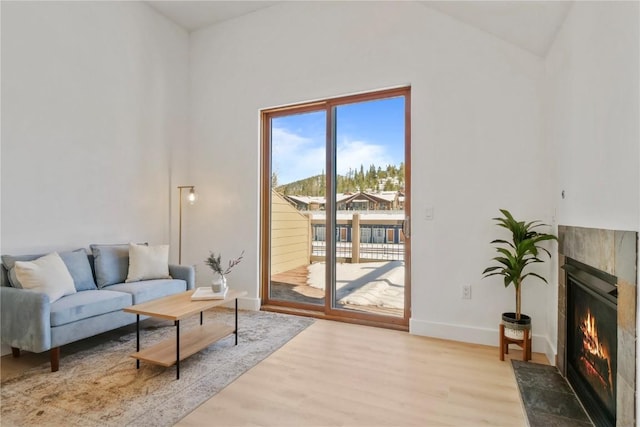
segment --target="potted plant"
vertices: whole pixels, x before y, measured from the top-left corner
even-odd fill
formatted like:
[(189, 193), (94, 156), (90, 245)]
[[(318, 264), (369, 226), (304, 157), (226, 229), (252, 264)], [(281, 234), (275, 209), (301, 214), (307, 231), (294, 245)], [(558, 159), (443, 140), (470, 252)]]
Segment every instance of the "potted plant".
[(209, 266), (218, 276), (212, 283), (212, 288), (213, 292), (221, 292), (225, 290), (226, 286), (226, 275), (230, 273), (234, 266), (240, 263), (243, 258), (244, 250), (243, 250), (239, 257), (231, 260), (228, 262), (228, 266), (224, 270), (222, 266), (221, 254), (215, 255), (212, 251), (210, 254), (205, 260), (205, 264)]
[(541, 242), (558, 239), (555, 235), (536, 231), (536, 229), (547, 225), (537, 220), (529, 222), (517, 221), (508, 210), (500, 209), (503, 217), (493, 218), (499, 226), (505, 228), (511, 232), (511, 240), (496, 239), (491, 242), (500, 256), (492, 258), (500, 265), (488, 267), (483, 272), (484, 278), (496, 275), (503, 276), (505, 288), (512, 284), (515, 289), (515, 295), (516, 301), (515, 312), (507, 312), (502, 314), (502, 319), (505, 326), (505, 335), (509, 334), (511, 338), (522, 339), (522, 334), (525, 329), (529, 330), (531, 326), (531, 318), (521, 313), (521, 296), (523, 280), (530, 276), (541, 280), (547, 284), (546, 279), (538, 274), (528, 270), (531, 265), (544, 262), (540, 256), (544, 252), (550, 257), (550, 252), (540, 245)]

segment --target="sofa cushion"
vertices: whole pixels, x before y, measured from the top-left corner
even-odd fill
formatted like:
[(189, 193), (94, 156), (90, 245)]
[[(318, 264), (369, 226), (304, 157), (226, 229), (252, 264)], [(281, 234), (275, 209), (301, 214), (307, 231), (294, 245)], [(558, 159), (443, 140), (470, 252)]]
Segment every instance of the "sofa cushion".
[(33, 290), (48, 295), (51, 303), (66, 295), (76, 293), (73, 279), (64, 263), (58, 253), (54, 252), (32, 261), (16, 261), (14, 266), (15, 272), (15, 277), (23, 288)]
[(1, 257), (3, 265), (7, 271), (8, 277), (9, 282), (12, 287), (17, 288), (23, 288), (15, 275), (15, 269), (14, 269), (16, 261), (33, 261), (47, 254), (30, 254), (28, 255), (20, 255), (16, 256), (12, 255), (2, 255)]
[(91, 290), (95, 290), (97, 289), (93, 274), (86, 251), (82, 248), (77, 250), (68, 252), (61, 252), (60, 255), (73, 279), (75, 287), (77, 291)]
[(140, 245), (131, 243), (129, 246), (129, 262), (128, 275), (125, 282), (134, 282), (143, 280), (160, 279), (166, 279), (170, 278), (168, 265), (169, 251), (169, 245)]
[(8, 280), (9, 282), (12, 287), (21, 289), (23, 287), (22, 286), (16, 276), (15, 269), (15, 268), (10, 269), (7, 274)]
[(1, 255), (2, 262), (4, 266), (7, 270), (14, 268), (16, 261), (32, 261), (47, 254), (30, 254), (28, 255)]
[(133, 304), (138, 304), (162, 297), (186, 291), (186, 283), (184, 280), (170, 279), (159, 279), (157, 280), (148, 280), (136, 282), (122, 283), (114, 285), (108, 286), (107, 290), (130, 293), (133, 297)]
[[(77, 291), (96, 289), (96, 285), (86, 251), (82, 248), (72, 251), (58, 252), (66, 266), (73, 279), (75, 287)], [(46, 255), (44, 254), (31, 254), (29, 255), (21, 255), (17, 256), (9, 255), (2, 255), (2, 262), (7, 271), (8, 280), (12, 287), (19, 288), (23, 288), (15, 274), (15, 261), (32, 261)]]
[(124, 282), (126, 280), (129, 266), (129, 248), (128, 244), (103, 245), (101, 244), (91, 244), (90, 246), (94, 259), (94, 263), (97, 287), (100, 288), (110, 285)]
[(127, 293), (118, 292), (106, 290), (88, 290), (64, 297), (51, 304), (50, 317), (52, 327), (58, 326), (115, 311), (117, 311), (132, 305), (132, 296)]

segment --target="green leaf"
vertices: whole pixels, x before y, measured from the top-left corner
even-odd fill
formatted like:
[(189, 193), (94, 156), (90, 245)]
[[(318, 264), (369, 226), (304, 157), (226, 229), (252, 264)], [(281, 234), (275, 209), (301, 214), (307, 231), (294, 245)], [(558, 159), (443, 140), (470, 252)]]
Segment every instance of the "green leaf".
[(512, 283), (513, 283), (513, 278), (509, 277), (510, 276), (505, 276), (504, 279), (504, 286), (507, 287)]
[(497, 270), (503, 268), (499, 266), (492, 266), (494, 267), (489, 267), (484, 270), (483, 273), (484, 274), (488, 273), (489, 272)]
[(536, 277), (540, 279), (546, 283), (548, 283), (546, 279), (538, 274), (537, 274), (533, 272), (529, 272), (523, 276), (523, 280), (526, 277), (531, 275), (532, 276)]
[(508, 258), (502, 257), (495, 257), (492, 259), (504, 265), (509, 268), (510, 268), (513, 266), (514, 262), (514, 260)]
[(496, 275), (504, 275), (500, 272), (493, 272), (495, 273), (491, 273), (484, 276), (484, 278)]
[(515, 249), (514, 244), (510, 242), (505, 240), (499, 239), (497, 239), (490, 242), (492, 244), (505, 244)]
[(510, 251), (506, 249), (501, 247), (497, 247), (496, 250), (498, 252), (504, 255), (509, 258), (515, 258), (513, 253)]

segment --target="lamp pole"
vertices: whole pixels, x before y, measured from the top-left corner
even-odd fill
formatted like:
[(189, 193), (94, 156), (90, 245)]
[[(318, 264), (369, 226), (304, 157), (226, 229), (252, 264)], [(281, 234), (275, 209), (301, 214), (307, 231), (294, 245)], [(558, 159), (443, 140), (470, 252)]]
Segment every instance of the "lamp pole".
[(188, 186), (178, 186), (179, 192), (179, 259), (178, 264), (181, 264), (182, 248), (182, 206), (183, 202), (182, 193), (184, 189), (190, 189), (188, 199), (191, 205), (195, 202), (195, 193), (194, 186), (190, 185)]

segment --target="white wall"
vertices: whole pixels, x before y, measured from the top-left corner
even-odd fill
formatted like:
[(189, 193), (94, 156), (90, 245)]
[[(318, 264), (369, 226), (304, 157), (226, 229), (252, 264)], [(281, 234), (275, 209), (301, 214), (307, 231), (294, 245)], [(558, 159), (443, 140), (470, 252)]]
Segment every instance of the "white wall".
[[(286, 2), (191, 34), (191, 142), (190, 177), (202, 196), (188, 226), (189, 245), (184, 259), (201, 267), (208, 250), (222, 251), (230, 257), (246, 248), (245, 260), (229, 278), (258, 299), (259, 171), (259, 109), (303, 101), (408, 84), (412, 85), (413, 239), (412, 302), (411, 331), (415, 333), (497, 345), (500, 312), (514, 310), (513, 289), (506, 291), (499, 280), (481, 280), (481, 272), (494, 254), (489, 242), (497, 235), (492, 219), (503, 206), (521, 218), (551, 220), (548, 184), (542, 185), (546, 168), (545, 149), (540, 145), (542, 128), (541, 107), (543, 60), (415, 2)], [(524, 311), (534, 316), (535, 348), (547, 341), (539, 336), (547, 330), (544, 285), (533, 283), (524, 292)], [(472, 284), (473, 299), (461, 300), (461, 285)], [(434, 221), (423, 220), (426, 207), (434, 207)], [(202, 273), (197, 280), (210, 280)]]
[(2, 90), (1, 253), (17, 254), (86, 247), (91, 243), (142, 241), (166, 244), (170, 239), (170, 193), (174, 183), (171, 171), (172, 149), (187, 139), (188, 53), (188, 33), (143, 3), (115, 2), (2, 2)]
[[(635, 2), (575, 2), (546, 59), (547, 137), (556, 165), (556, 179), (553, 197), (557, 209), (558, 223), (568, 225), (621, 230), (638, 230), (640, 214), (640, 185), (639, 76), (639, 4)], [(565, 190), (565, 199), (561, 198), (561, 190)]]
[[(635, 2), (575, 2), (545, 60), (545, 138), (553, 168), (552, 202), (557, 213), (557, 224), (620, 230), (640, 230), (640, 172), (639, 90), (640, 62), (639, 4)], [(548, 319), (557, 319), (557, 286), (549, 288)], [(547, 334), (555, 352), (557, 337), (557, 323), (550, 322)], [(566, 198), (560, 197), (564, 189)]]

